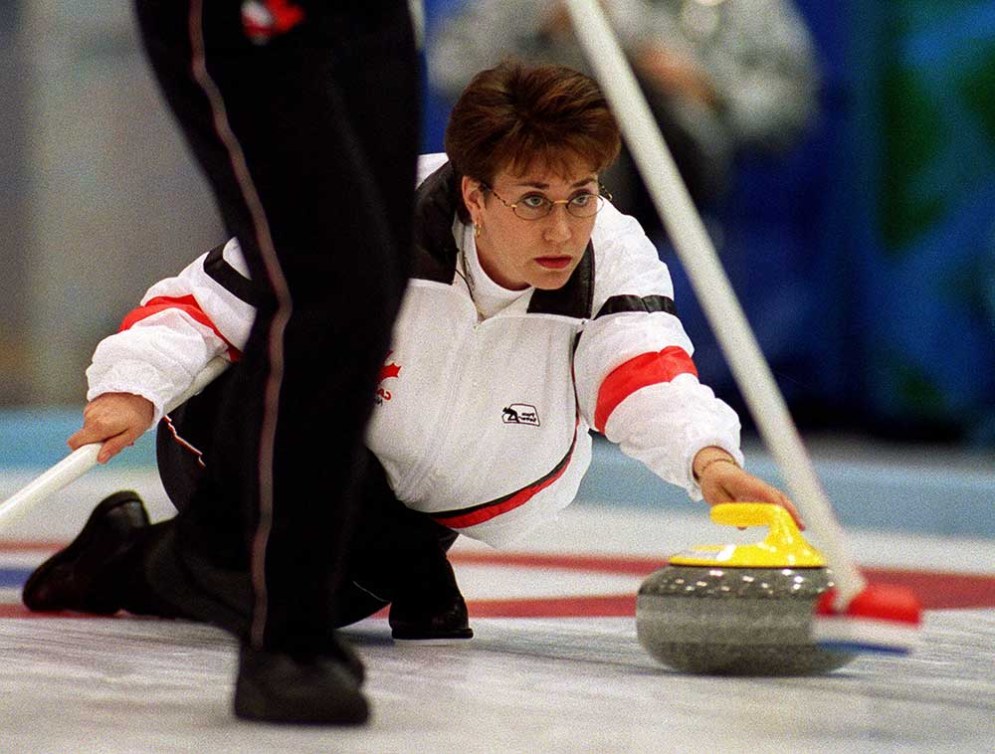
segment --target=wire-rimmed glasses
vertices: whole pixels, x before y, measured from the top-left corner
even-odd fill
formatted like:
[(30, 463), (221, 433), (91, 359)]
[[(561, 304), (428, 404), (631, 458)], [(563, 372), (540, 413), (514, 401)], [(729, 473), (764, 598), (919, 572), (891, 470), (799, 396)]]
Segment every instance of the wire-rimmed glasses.
[(555, 207), (562, 204), (570, 215), (577, 218), (590, 218), (597, 214), (603, 207), (606, 201), (612, 199), (610, 194), (602, 185), (598, 194), (587, 192), (580, 193), (568, 199), (552, 200), (540, 193), (527, 193), (516, 202), (510, 203), (503, 198), (489, 185), (481, 183), (482, 188), (489, 191), (507, 207), (511, 209), (516, 216), (522, 219), (532, 221), (541, 219), (550, 215)]

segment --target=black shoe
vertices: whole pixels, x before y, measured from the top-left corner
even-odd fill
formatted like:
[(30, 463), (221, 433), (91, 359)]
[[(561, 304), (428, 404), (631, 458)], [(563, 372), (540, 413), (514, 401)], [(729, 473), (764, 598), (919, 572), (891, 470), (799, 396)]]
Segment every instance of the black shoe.
[(349, 642), (343, 639), (336, 630), (332, 635), (332, 642), (324, 644), (320, 655), (325, 656), (331, 656), (337, 658), (354, 677), (358, 685), (362, 685), (365, 680), (365, 665), (359, 654)]
[(453, 568), (444, 550), (434, 549), (423, 552), (418, 557), (409, 559), (405, 568), (399, 571), (397, 585), (389, 615), (389, 622), (394, 640), (443, 644), (473, 638), (473, 632), (469, 625), (467, 607), (458, 585)]
[(35, 611), (61, 611), (66, 610), (108, 615), (122, 609), (121, 585), (126, 575), (120, 567), (136, 539), (136, 534), (150, 525), (149, 517), (139, 496), (134, 491), (120, 491), (106, 498), (95, 508), (79, 535), (66, 547), (41, 564), (28, 579), (22, 591), (22, 600), (29, 609)]
[(463, 598), (458, 592), (454, 598), (441, 608), (427, 608), (420, 601), (403, 598), (396, 600), (391, 606), (388, 619), (392, 630), (392, 637), (398, 641), (415, 641), (429, 643), (448, 643), (452, 641), (466, 640), (473, 638), (473, 631), (468, 622), (468, 611)]
[(365, 723), (369, 717), (369, 706), (360, 689), (360, 683), (344, 657), (333, 655), (294, 655), (283, 652), (254, 649), (243, 643), (241, 647), (238, 675), (234, 699), (234, 713), (241, 719), (275, 723), (325, 725), (357, 725)]

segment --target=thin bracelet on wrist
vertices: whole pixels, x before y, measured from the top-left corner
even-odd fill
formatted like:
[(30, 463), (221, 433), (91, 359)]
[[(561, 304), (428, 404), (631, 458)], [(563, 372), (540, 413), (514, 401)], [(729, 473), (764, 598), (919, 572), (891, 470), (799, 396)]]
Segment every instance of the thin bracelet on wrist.
[(692, 471), (695, 481), (700, 481), (706, 471), (711, 465), (722, 462), (731, 464), (739, 468), (739, 464), (732, 458), (727, 456), (719, 456), (706, 461), (701, 468), (701, 469), (696, 472)]

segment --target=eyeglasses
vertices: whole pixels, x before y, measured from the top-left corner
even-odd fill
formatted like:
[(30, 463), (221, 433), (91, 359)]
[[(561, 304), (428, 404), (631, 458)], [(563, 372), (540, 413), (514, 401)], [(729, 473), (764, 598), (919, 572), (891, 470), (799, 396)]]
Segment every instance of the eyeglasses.
[(549, 216), (556, 205), (565, 205), (566, 210), (571, 216), (579, 218), (590, 218), (597, 214), (603, 207), (606, 201), (611, 199), (611, 195), (603, 186), (599, 187), (600, 193), (596, 194), (588, 192), (580, 193), (568, 199), (554, 201), (539, 193), (526, 194), (514, 203), (509, 203), (504, 199), (491, 187), (485, 183), (481, 183), (482, 188), (492, 193), (519, 218), (530, 221), (538, 220)]

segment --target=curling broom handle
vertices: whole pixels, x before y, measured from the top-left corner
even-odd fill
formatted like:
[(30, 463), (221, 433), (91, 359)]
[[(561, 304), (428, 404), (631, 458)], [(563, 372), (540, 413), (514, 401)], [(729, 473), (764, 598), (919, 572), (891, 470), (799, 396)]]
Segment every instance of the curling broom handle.
[(816, 534), (833, 570), (838, 590), (838, 602), (844, 606), (867, 585), (845, 548), (844, 537), (781, 394), (717, 256), (716, 251), (618, 43), (597, 0), (566, 0), (574, 30), (617, 116), (619, 124), (703, 308), (765, 442), (777, 462), (809, 528)]
[[(82, 476), (95, 465), (101, 443), (92, 443), (80, 447), (37, 477), (16, 493), (0, 504), (0, 529), (11, 524), (35, 505)], [(174, 410), (202, 390), (228, 367), (228, 362), (220, 357), (215, 357), (195, 378), (190, 387), (167, 405), (166, 412)]]

